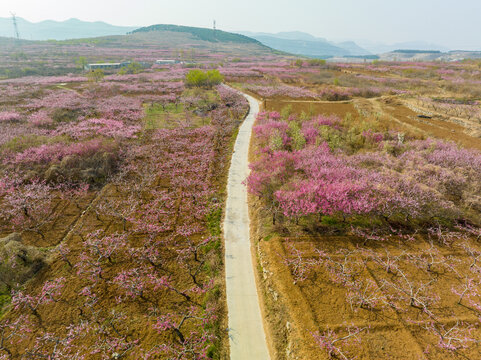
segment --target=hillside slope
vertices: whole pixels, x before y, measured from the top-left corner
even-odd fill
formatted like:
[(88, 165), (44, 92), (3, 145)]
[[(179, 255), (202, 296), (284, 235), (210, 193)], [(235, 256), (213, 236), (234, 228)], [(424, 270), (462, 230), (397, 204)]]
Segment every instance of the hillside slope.
[(183, 26), (163, 24), (159, 24), (146, 27), (142, 27), (131, 32), (134, 33), (141, 33), (157, 31), (163, 31), (183, 33), (189, 34), (200, 40), (212, 42), (222, 42), (245, 43), (255, 44), (263, 46), (259, 41), (247, 36), (223, 31), (205, 28)]
[[(78, 65), (79, 58), (88, 63), (101, 62), (138, 61), (152, 63), (158, 59), (173, 58), (189, 62), (220, 62), (227, 58), (249, 58), (254, 60), (276, 56), (286, 57), (285, 55), (244, 36), (217, 31), (214, 39), (209, 37), (209, 32), (196, 32), (162, 31), (139, 31), (126, 35), (109, 36), (92, 38), (42, 41), (16, 40), (12, 38), (0, 37), (0, 78), (11, 78), (32, 75), (62, 75), (70, 73), (82, 73), (82, 67)], [(55, 66), (51, 66), (54, 59)]]

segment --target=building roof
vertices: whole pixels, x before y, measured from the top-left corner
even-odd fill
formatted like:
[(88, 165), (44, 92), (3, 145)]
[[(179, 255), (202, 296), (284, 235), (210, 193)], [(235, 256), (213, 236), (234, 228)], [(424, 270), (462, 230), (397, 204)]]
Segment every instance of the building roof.
[(92, 63), (87, 65), (91, 66), (94, 65), (101, 66), (116, 65), (121, 65), (121, 63)]

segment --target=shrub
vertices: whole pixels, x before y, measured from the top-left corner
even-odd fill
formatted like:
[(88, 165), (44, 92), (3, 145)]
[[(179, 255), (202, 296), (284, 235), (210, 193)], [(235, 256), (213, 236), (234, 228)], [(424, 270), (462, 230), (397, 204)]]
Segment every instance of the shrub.
[(195, 69), (190, 71), (186, 74), (185, 81), (186, 85), (190, 87), (202, 87), (206, 85), (208, 80), (207, 73), (199, 69)]
[(307, 61), (310, 66), (321, 66), (326, 64), (326, 60), (324, 59), (311, 59)]
[(207, 75), (210, 86), (218, 85), (221, 84), (224, 79), (223, 77), (218, 70), (214, 69), (212, 70), (207, 71)]
[(68, 135), (75, 139), (90, 137), (95, 134), (115, 138), (136, 138), (136, 133), (140, 131), (140, 125), (127, 125), (121, 121), (111, 119), (99, 118), (91, 118), (89, 119), (83, 120), (77, 123), (73, 123), (67, 124), (53, 132), (56, 135)]
[(295, 66), (301, 68), (303, 66), (304, 62), (302, 59), (297, 59), (294, 63)]
[(33, 276), (45, 265), (44, 256), (37, 248), (23, 244), (21, 236), (17, 233), (14, 233), (4, 238), (0, 239), (0, 257), (2, 261), (0, 263), (0, 290), (3, 292), (10, 291), (17, 286), (22, 284)]
[(5, 122), (13, 122), (18, 121), (21, 119), (21, 115), (19, 113), (11, 111), (1, 111), (0, 114), (0, 123)]
[(213, 70), (209, 70), (205, 72), (199, 69), (194, 69), (187, 73), (185, 78), (185, 82), (188, 87), (203, 87), (210, 88), (215, 85), (222, 83), (223, 77), (218, 70), (214, 69)]
[(122, 75), (127, 74), (137, 74), (141, 72), (143, 68), (141, 64), (137, 62), (132, 62), (126, 67), (124, 67), (120, 70), (119, 70), (118, 74)]
[(81, 114), (81, 110), (76, 110), (64, 108), (56, 108), (52, 113), (51, 117), (53, 121), (58, 122), (68, 122), (77, 120), (78, 116)]
[(83, 56), (79, 56), (75, 61), (76, 66), (77, 65), (79, 69), (83, 70), (87, 64), (88, 63), (87, 59)]
[(350, 217), (361, 215), (384, 220), (388, 223), (429, 223), (437, 219), (453, 222), (460, 217), (465, 208), (475, 209), (481, 208), (478, 195), (481, 188), (479, 176), (481, 169), (481, 153), (474, 151), (459, 149), (453, 144), (430, 140), (418, 141), (405, 138), (403, 134), (391, 132), (378, 133), (368, 128), (376, 122), (350, 125), (348, 119), (343, 123), (338, 120), (321, 117), (299, 123), (293, 117), (288, 123), (280, 121), (278, 113), (260, 113), (253, 132), (260, 146), (259, 159), (251, 165), (252, 172), (246, 181), (250, 192), (263, 198), (273, 211), (274, 219), (276, 210), (288, 217), (297, 219), (302, 216), (318, 214), (322, 220), (322, 215)]
[(94, 184), (102, 183), (116, 170), (118, 158), (117, 150), (115, 144), (110, 142), (103, 142), (97, 139), (75, 143), (61, 143), (43, 144), (39, 146), (32, 147), (8, 157), (5, 162), (15, 168), (15, 171), (24, 172), (24, 179), (32, 179), (39, 178), (44, 179), (49, 183), (61, 183), (66, 181), (76, 183), (80, 182)]
[(38, 127), (47, 127), (53, 124), (53, 119), (49, 116), (47, 112), (43, 110), (41, 110), (37, 112), (30, 115), (28, 119), (28, 123), (33, 126)]
[(116, 169), (118, 158), (117, 154), (105, 151), (100, 151), (90, 156), (83, 157), (79, 156), (68, 156), (63, 158), (61, 162), (52, 165), (45, 171), (44, 178), (50, 183), (59, 183), (66, 181), (73, 183), (103, 184)]
[(103, 70), (101, 69), (95, 69), (87, 74), (87, 78), (88, 78), (90, 82), (99, 82), (103, 79), (105, 75)]
[(98, 152), (108, 148), (108, 147), (98, 140), (94, 140), (81, 143), (65, 144), (61, 143), (53, 144), (45, 144), (35, 147), (30, 148), (20, 153), (15, 156), (14, 162), (18, 164), (22, 164), (49, 163), (56, 160), (60, 161), (67, 156), (75, 155), (88, 157)]
[(287, 106), (283, 107), (281, 111), (281, 115), (282, 119), (287, 120), (288, 120), (291, 115), (292, 115), (293, 111), (292, 105), (290, 104)]

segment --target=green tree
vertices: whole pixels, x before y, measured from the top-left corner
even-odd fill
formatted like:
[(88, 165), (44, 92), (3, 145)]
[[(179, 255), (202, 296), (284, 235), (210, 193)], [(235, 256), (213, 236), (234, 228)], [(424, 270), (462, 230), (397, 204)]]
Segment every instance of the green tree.
[(96, 70), (91, 71), (87, 74), (87, 78), (88, 78), (90, 82), (99, 82), (103, 79), (105, 75), (103, 70), (101, 69), (94, 69)]
[(296, 150), (300, 150), (305, 147), (306, 141), (298, 124), (294, 121), (293, 121), (289, 123), (289, 128), (292, 141), (292, 147)]
[(84, 69), (87, 64), (87, 59), (83, 56), (81, 56), (76, 59), (75, 63), (80, 69)]
[(209, 86), (211, 86), (221, 84), (224, 79), (224, 78), (217, 69), (215, 69), (207, 71), (207, 74)]
[(118, 73), (121, 75), (128, 74), (136, 74), (141, 72), (143, 68), (141, 64), (137, 62), (132, 62), (126, 67), (121, 68)]
[(310, 66), (322, 66), (326, 64), (326, 60), (324, 59), (310, 59), (308, 62)]
[(193, 69), (187, 73), (185, 78), (185, 82), (188, 87), (203, 87), (210, 88), (215, 85), (222, 83), (223, 77), (218, 70), (215, 69), (205, 72), (199, 69)]
[(199, 69), (194, 69), (189, 71), (186, 75), (185, 80), (186, 85), (190, 87), (201, 87), (206, 86), (208, 78), (206, 73), (203, 71)]
[(293, 109), (291, 104), (288, 105), (282, 108), (281, 112), (281, 116), (283, 120), (288, 120), (289, 116), (293, 113)]
[(17, 61), (20, 60), (26, 60), (28, 58), (26, 54), (22, 51), (18, 51), (10, 55), (10, 57)]

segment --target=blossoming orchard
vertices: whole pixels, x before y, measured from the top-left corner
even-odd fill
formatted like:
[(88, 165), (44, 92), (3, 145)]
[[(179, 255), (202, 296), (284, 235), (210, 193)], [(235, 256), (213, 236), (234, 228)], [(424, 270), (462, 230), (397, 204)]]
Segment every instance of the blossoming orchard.
[[(411, 62), (338, 63), (309, 61), (260, 48), (220, 45), (214, 51), (149, 45), (147, 35), (143, 44), (122, 43), (32, 42), (9, 47), (0, 52), (0, 267), (0, 359), (229, 359), (229, 338), (223, 226), (229, 168), (239, 130), (250, 108), (242, 92), (255, 97), (261, 106), (253, 128), (250, 149), (250, 175), (242, 181), (248, 192), (252, 248), (265, 332), (272, 359), (478, 359), (481, 351), (481, 78), (479, 60), (447, 63)], [(171, 64), (102, 73), (96, 80), (77, 65), (79, 58), (109, 60), (128, 57), (140, 65), (163, 57), (179, 60)], [(13, 70), (31, 65), (33, 74)], [(186, 81), (194, 76), (210, 81)]]

